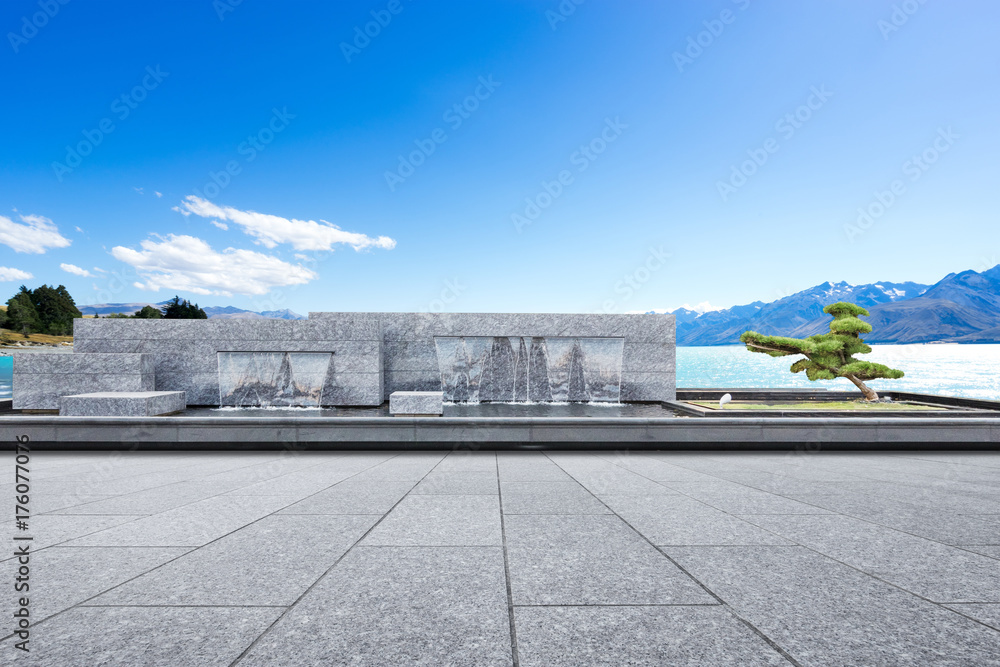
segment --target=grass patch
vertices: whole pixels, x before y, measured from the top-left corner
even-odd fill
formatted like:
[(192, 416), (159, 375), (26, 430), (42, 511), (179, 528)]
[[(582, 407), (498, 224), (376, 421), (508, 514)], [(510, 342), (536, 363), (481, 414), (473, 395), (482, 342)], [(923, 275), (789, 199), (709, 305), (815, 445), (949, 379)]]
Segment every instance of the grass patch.
[[(796, 410), (831, 411), (931, 411), (948, 409), (943, 407), (914, 404), (904, 402), (882, 403), (868, 403), (861, 401), (801, 401), (775, 402), (753, 401), (732, 401), (725, 406), (724, 410)], [(719, 410), (718, 401), (688, 401), (690, 404), (705, 408)]]
[(73, 336), (56, 336), (44, 334), (29, 334), (27, 339), (20, 333), (5, 329), (0, 329), (0, 346), (9, 346), (21, 342), (29, 342), (49, 344), (59, 344), (65, 342), (73, 342)]

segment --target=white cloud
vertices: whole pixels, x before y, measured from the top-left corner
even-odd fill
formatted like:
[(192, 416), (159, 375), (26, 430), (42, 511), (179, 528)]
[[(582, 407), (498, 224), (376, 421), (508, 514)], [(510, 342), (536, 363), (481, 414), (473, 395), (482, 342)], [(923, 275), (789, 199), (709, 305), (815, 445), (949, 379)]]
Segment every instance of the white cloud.
[(68, 273), (79, 276), (84, 277), (95, 277), (88, 271), (80, 267), (76, 266), (72, 264), (64, 263), (60, 263), (60, 269)]
[(78, 233), (84, 233), (84, 230), (78, 226), (76, 226), (75, 229)]
[(144, 194), (144, 188), (140, 187), (133, 187), (133, 190), (137, 192), (137, 193), (141, 195)]
[(69, 246), (72, 242), (60, 234), (56, 225), (48, 218), (37, 215), (19, 215), (20, 220), (26, 224), (20, 224), (4, 216), (0, 216), (0, 243), (8, 246), (17, 252), (21, 253), (44, 254), (48, 248), (60, 248)]
[(155, 194), (157, 198), (162, 198), (162, 193), (158, 191), (154, 191)]
[(175, 211), (187, 217), (191, 215), (190, 211), (185, 210), (179, 207), (180, 206), (175, 206), (170, 209), (174, 211)]
[(347, 232), (326, 221), (288, 219), (273, 215), (218, 206), (191, 194), (181, 203), (182, 209), (174, 209), (186, 215), (193, 213), (203, 218), (215, 218), (232, 222), (243, 228), (244, 232), (256, 239), (256, 243), (268, 248), (284, 243), (290, 244), (295, 250), (331, 250), (335, 244), (346, 244), (358, 251), (372, 247), (391, 249), (395, 247), (396, 241), (386, 236), (372, 238), (360, 233)]
[(215, 220), (211, 220), (211, 224), (223, 230), (227, 230), (230, 228), (225, 223)]
[(302, 266), (285, 262), (275, 257), (248, 250), (229, 248), (220, 253), (214, 250), (204, 240), (186, 235), (168, 235), (167, 237), (142, 241), (140, 251), (118, 245), (111, 250), (112, 256), (132, 266), (147, 281), (133, 283), (140, 289), (156, 291), (162, 288), (204, 295), (211, 294), (231, 296), (235, 293), (254, 295), (265, 294), (275, 287), (304, 284), (316, 278), (317, 274)]
[(32, 274), (15, 268), (5, 267), (0, 267), (0, 281), (6, 282), (8, 281), (27, 280), (33, 278)]

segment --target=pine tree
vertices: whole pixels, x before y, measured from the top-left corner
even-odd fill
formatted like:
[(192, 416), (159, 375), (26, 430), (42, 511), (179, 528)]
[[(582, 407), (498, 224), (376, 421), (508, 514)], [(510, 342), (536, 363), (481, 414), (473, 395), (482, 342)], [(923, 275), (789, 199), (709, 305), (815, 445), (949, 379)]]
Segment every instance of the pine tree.
[(810, 381), (842, 377), (847, 379), (860, 389), (867, 401), (879, 400), (878, 394), (864, 383), (876, 379), (898, 379), (904, 376), (903, 372), (880, 364), (855, 359), (853, 355), (870, 353), (873, 349), (862, 341), (859, 334), (872, 332), (871, 325), (859, 319), (859, 316), (870, 316), (867, 310), (854, 304), (839, 302), (824, 307), (824, 312), (835, 317), (830, 324), (831, 333), (811, 336), (805, 339), (776, 336), (768, 336), (752, 331), (745, 332), (740, 339), (750, 351), (764, 353), (774, 357), (801, 355), (806, 357), (795, 362), (790, 369), (793, 373), (805, 371)]

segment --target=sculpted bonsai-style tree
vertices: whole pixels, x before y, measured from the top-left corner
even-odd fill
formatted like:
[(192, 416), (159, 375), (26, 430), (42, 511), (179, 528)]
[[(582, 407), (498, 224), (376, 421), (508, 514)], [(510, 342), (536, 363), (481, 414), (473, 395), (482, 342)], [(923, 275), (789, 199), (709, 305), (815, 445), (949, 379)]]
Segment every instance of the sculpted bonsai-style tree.
[(852, 355), (870, 353), (873, 349), (864, 343), (859, 334), (872, 332), (871, 325), (859, 319), (858, 315), (869, 316), (868, 311), (852, 303), (840, 302), (824, 307), (824, 312), (835, 317), (830, 324), (831, 333), (811, 336), (805, 339), (763, 335), (753, 331), (744, 332), (740, 339), (750, 351), (764, 353), (774, 357), (794, 355), (803, 355), (807, 358), (796, 361), (789, 369), (794, 373), (805, 371), (809, 380), (834, 379), (840, 377), (846, 378), (859, 388), (867, 401), (879, 401), (878, 394), (864, 383), (876, 379), (895, 379), (903, 377), (904, 373), (881, 364), (857, 360)]

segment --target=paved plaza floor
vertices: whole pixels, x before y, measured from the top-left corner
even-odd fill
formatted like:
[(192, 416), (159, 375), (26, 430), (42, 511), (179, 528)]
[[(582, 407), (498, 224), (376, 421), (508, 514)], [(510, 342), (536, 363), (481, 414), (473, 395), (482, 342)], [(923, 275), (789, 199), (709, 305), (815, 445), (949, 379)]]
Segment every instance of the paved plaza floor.
[[(598, 665), (1000, 665), (1000, 453), (881, 453), (457, 452), (33, 453), (30, 464), (30, 523), (18, 536), (30, 536), (30, 654), (14, 648), (12, 613), (18, 599), (10, 584), (19, 573), (9, 518), (3, 560), (1, 664), (58, 666), (132, 666), (428, 665), (548, 667)], [(6, 454), (1, 488), (11, 518), (15, 494), (13, 453)]]

